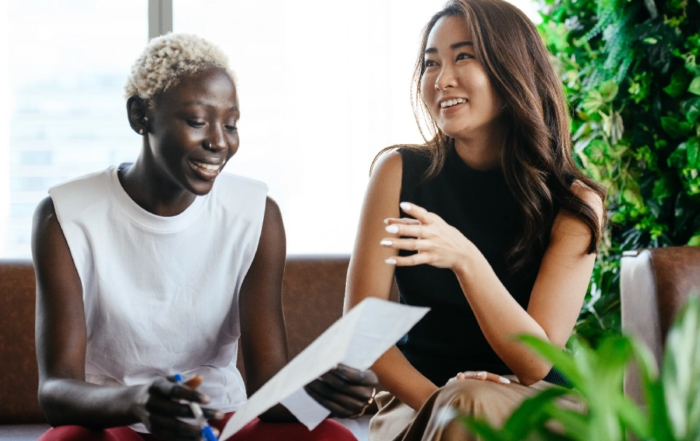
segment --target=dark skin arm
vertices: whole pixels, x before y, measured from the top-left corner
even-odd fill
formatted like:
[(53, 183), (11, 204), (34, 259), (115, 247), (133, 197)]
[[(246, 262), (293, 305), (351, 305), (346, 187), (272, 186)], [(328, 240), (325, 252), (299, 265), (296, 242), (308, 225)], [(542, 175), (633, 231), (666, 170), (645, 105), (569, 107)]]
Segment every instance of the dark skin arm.
[[(276, 203), (268, 197), (261, 235), (256, 255), (242, 285), (240, 295), (241, 339), (245, 368), (248, 394), (252, 395), (288, 363), (288, 356), (281, 295), (286, 252), (286, 239), (281, 213)], [(332, 412), (335, 416), (346, 417), (357, 414), (368, 400), (377, 381), (376, 377), (372, 371), (360, 371), (343, 366), (330, 371), (305, 387), (307, 393)], [(279, 404), (259, 416), (262, 421), (276, 422), (296, 421), (293, 415), (283, 406)]]
[[(182, 440), (201, 439), (198, 427), (177, 420), (176, 416), (192, 416), (189, 407), (172, 400), (179, 399), (206, 403), (207, 397), (185, 386), (179, 385), (165, 378), (160, 378), (148, 384), (130, 387), (106, 387), (86, 383), (84, 373), (87, 335), (82, 297), (82, 286), (62, 230), (57, 220), (52, 200), (48, 197), (39, 204), (34, 217), (32, 247), (37, 283), (36, 332), (36, 345), (39, 374), (39, 402), (48, 421), (52, 426), (69, 425), (79, 425), (96, 429), (128, 425), (140, 422), (144, 423), (154, 435), (165, 439)], [(218, 417), (217, 412), (206, 409), (205, 414), (210, 418)]]

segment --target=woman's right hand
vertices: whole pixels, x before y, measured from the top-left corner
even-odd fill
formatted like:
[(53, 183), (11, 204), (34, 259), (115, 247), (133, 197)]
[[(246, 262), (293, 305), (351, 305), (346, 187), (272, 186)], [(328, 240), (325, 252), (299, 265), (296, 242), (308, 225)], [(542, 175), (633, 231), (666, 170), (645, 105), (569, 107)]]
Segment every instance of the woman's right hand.
[[(171, 377), (165, 378), (161, 377), (138, 388), (133, 406), (133, 411), (136, 417), (147, 427), (151, 434), (159, 438), (170, 440), (202, 440), (201, 430), (196, 424), (190, 424), (180, 420), (179, 418), (192, 418), (193, 414), (188, 404), (182, 402), (194, 402), (202, 404), (206, 404), (210, 401), (207, 395), (196, 391), (187, 385), (197, 386), (201, 381), (201, 377), (197, 376), (183, 384), (179, 384)], [(202, 408), (204, 415), (207, 419), (220, 419), (224, 416), (220, 411)]]

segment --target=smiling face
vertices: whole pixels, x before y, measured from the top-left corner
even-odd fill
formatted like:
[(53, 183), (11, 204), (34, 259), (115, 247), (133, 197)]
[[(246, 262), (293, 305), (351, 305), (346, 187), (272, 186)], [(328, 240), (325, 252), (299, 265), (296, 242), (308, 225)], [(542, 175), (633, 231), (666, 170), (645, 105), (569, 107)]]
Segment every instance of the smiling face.
[(502, 112), (503, 103), (493, 88), (483, 67), (475, 58), (474, 44), (465, 20), (461, 17), (452, 15), (440, 18), (429, 33), (424, 56), (423, 71), (420, 84), (422, 97), (433, 119), (437, 125), (447, 136), (458, 139), (469, 139), (498, 129), (494, 123)]
[(235, 85), (225, 69), (212, 67), (184, 77), (175, 85), (155, 98), (153, 108), (146, 112), (149, 118), (148, 149), (156, 174), (173, 186), (197, 195), (207, 194), (211, 189), (216, 178), (226, 163), (238, 151), (239, 139), (236, 125), (240, 116)]

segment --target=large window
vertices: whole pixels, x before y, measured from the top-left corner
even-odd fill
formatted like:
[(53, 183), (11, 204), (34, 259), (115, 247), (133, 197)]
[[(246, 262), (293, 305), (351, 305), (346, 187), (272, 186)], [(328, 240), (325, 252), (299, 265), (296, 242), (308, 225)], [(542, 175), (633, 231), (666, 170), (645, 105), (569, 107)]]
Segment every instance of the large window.
[[(268, 182), (271, 196), (280, 204), (286, 224), (289, 253), (350, 253), (370, 163), (380, 149), (391, 144), (421, 142), (410, 107), (410, 81), (421, 28), (445, 0), (363, 0), (351, 2), (331, 2), (324, 0), (206, 0), (199, 1), (173, 0), (173, 31), (199, 34), (223, 47), (237, 75), (242, 114), (240, 124), (241, 148), (226, 170)], [(122, 88), (131, 64), (147, 42), (148, 8), (144, 0), (47, 0), (27, 2), (12, 0), (0, 6), (0, 21), (1, 59), (10, 61), (0, 66), (0, 94), (7, 97), (0, 112), (0, 210), (0, 257), (28, 257), (32, 212), (52, 184), (136, 158), (141, 140), (127, 125)], [(527, 13), (534, 13), (528, 0), (522, 1)]]
[(280, 204), (285, 221), (289, 251), (293, 253), (349, 253), (351, 249), (372, 158), (384, 147), (398, 143), (421, 141), (410, 107), (410, 82), (421, 29), (427, 19), (444, 4), (444, 0), (416, 0), (408, 8), (406, 0), (331, 2), (325, 0), (209, 1), (206, 8), (187, 0), (174, 0), (173, 28), (177, 31), (196, 33), (220, 44), (228, 55), (238, 78), (241, 110), (240, 133), (242, 147), (230, 163), (228, 170), (268, 182), (271, 196)]
[(36, 204), (45, 197), (50, 186), (73, 177), (102, 169), (111, 164), (134, 158), (138, 151), (138, 142), (127, 124), (122, 88), (133, 61), (142, 49), (147, 38), (147, 9), (144, 0), (47, 0), (27, 1), (12, 0), (1, 3), (0, 14), (2, 32), (0, 44), (7, 52), (2, 55), (0, 87), (4, 88), (0, 126), (0, 232), (0, 257), (30, 257), (31, 218)]

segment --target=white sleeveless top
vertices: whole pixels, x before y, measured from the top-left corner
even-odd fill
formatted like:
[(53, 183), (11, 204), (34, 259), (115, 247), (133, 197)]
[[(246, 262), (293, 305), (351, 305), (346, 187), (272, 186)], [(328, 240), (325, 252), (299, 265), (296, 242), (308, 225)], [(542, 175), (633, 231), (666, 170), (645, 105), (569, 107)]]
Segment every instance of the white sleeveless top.
[(181, 372), (185, 378), (195, 374), (203, 375), (204, 381), (199, 390), (212, 397), (209, 407), (228, 412), (236, 410), (246, 399), (245, 385), (236, 367), (238, 340), (240, 335), (238, 293), (256, 252), (261, 232), (266, 202), (267, 186), (260, 182), (226, 173), (219, 174), (209, 195), (200, 196), (181, 214), (171, 217), (157, 216), (142, 209), (124, 192), (117, 175), (117, 167), (111, 167), (105, 171), (87, 175), (49, 189), (57, 216), (82, 284), (87, 329), (86, 378), (88, 382), (104, 385), (134, 385), (146, 383), (156, 377)]

